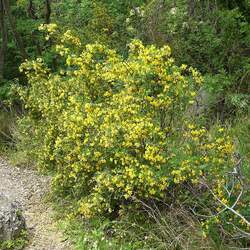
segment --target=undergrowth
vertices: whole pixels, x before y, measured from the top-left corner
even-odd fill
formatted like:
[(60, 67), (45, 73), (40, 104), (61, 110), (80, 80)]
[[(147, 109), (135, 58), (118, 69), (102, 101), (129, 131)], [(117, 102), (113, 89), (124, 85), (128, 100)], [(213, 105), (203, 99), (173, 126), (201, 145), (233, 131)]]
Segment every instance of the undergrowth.
[(20, 250), (24, 249), (24, 248), (28, 243), (28, 234), (26, 230), (22, 230), (20, 233), (20, 235), (16, 238), (12, 240), (8, 240), (3, 242), (0, 242), (0, 249), (3, 250)]
[(204, 235), (203, 231), (203, 227), (200, 221), (192, 213), (177, 205), (171, 208), (169, 205), (152, 201), (151, 204), (147, 204), (142, 201), (138, 201), (143, 204), (140, 209), (128, 208), (126, 212), (115, 219), (110, 219), (103, 217), (97, 217), (87, 220), (71, 213), (74, 208), (74, 202), (70, 201), (71, 207), (66, 202), (58, 199), (54, 202), (57, 213), (57, 218), (59, 227), (73, 244), (75, 250), (89, 250), (87, 249), (106, 250), (110, 249), (119, 250), (153, 249), (162, 250), (167, 249), (171, 250), (180, 249), (212, 249), (216, 250), (221, 249), (228, 249), (234, 246), (233, 242), (222, 241), (221, 239), (216, 243), (215, 231), (213, 237)]
[[(21, 58), (11, 39), (7, 40), (6, 63), (1, 74), (0, 100), (11, 101), (12, 82), (15, 86), (20, 98), (15, 99), (19, 106), (24, 105), (26, 109), (16, 123), (9, 111), (0, 113), (0, 152), (4, 152), (14, 164), (36, 165), (43, 173), (53, 173), (53, 194), (59, 197), (56, 202), (63, 228), (79, 249), (213, 249), (250, 248), (250, 236), (250, 166), (249, 71), (249, 1), (144, 0), (128, 1), (68, 1), (45, 1), (48, 10), (52, 7), (51, 17), (37, 29), (36, 25), (42, 23), (44, 5), (38, 1), (29, 1), (29, 9), (25, 1), (11, 1), (11, 9), (23, 25), (18, 24), (17, 34), (21, 28), (28, 56), (35, 60), (25, 60), (17, 74), (17, 68)], [(49, 23), (52, 19), (58, 23)]]
[(237, 152), (233, 137), (230, 133), (231, 129), (225, 123), (208, 124), (188, 110), (195, 104), (196, 97), (203, 84), (203, 78), (197, 70), (184, 64), (178, 67), (171, 55), (171, 49), (167, 46), (158, 49), (155, 45), (145, 46), (138, 39), (130, 42), (127, 58), (101, 44), (91, 44), (83, 46), (80, 39), (70, 31), (62, 32), (56, 24), (40, 25), (40, 29), (50, 39), (55, 39), (54, 53), (61, 57), (61, 61), (56, 72), (51, 69), (43, 58), (24, 62), (20, 68), (27, 75), (29, 86), (17, 88), (27, 112), (18, 122), (22, 142), (27, 145), (27, 155), (31, 156), (42, 171), (54, 171), (53, 190), (60, 197), (68, 197), (77, 201), (74, 208), (74, 216), (91, 220), (97, 217), (115, 220), (127, 212), (128, 207), (139, 209), (152, 200), (162, 201), (166, 204), (172, 204), (177, 202), (197, 216), (198, 221), (202, 226), (203, 236), (211, 238), (219, 248), (221, 239), (231, 241), (240, 246), (248, 246), (248, 232), (250, 228), (248, 200), (250, 196), (247, 187), (247, 180), (248, 165)]

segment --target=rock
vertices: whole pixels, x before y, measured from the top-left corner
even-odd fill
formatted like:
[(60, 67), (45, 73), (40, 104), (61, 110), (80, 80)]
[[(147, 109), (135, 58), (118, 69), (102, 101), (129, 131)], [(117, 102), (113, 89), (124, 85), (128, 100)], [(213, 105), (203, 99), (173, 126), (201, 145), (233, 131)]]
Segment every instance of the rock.
[(0, 193), (0, 242), (3, 241), (15, 239), (26, 226), (25, 225), (25, 220), (22, 214), (22, 211), (19, 204), (15, 201), (11, 201), (8, 197)]
[(209, 102), (210, 96), (208, 92), (205, 89), (201, 88), (198, 92), (196, 97), (195, 100), (194, 104), (189, 107), (188, 112), (191, 116), (199, 116), (203, 114), (208, 110), (209, 106)]

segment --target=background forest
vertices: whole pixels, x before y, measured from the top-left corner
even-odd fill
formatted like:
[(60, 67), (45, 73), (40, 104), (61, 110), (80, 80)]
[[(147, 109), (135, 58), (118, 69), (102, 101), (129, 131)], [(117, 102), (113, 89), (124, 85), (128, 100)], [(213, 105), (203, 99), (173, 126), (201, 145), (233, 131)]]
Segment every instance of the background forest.
[(53, 188), (52, 197), (61, 222), (62, 229), (73, 241), (77, 249), (248, 249), (250, 245), (250, 120), (249, 112), (250, 96), (250, 0), (244, 0), (77, 0), (0, 0), (0, 149), (16, 164), (35, 166), (42, 172), (53, 176)]

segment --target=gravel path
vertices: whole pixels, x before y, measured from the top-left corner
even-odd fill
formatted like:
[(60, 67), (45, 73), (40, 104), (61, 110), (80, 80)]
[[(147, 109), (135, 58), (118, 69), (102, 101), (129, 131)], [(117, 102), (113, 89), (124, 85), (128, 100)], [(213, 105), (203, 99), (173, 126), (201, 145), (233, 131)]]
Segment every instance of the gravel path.
[(70, 250), (71, 248), (69, 242), (65, 241), (62, 234), (57, 230), (53, 216), (53, 212), (50, 206), (43, 201), (44, 195), (50, 190), (50, 177), (40, 175), (34, 170), (10, 166), (7, 162), (0, 158), (0, 192), (14, 200), (18, 201), (22, 206), (28, 229), (31, 236), (30, 243), (24, 250)]

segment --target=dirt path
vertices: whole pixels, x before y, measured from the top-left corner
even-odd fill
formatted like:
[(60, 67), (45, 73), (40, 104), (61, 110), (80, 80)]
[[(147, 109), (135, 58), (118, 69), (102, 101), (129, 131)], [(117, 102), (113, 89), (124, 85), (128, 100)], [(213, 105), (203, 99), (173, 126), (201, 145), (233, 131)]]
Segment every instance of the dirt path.
[(21, 203), (29, 232), (31, 236), (30, 243), (24, 250), (71, 250), (70, 243), (66, 241), (61, 233), (57, 230), (53, 216), (53, 212), (50, 206), (43, 201), (44, 195), (49, 191), (50, 185), (50, 178), (46, 176), (41, 176), (34, 170), (10, 166), (4, 160), (0, 158), (0, 192), (14, 200), (16, 200)]

